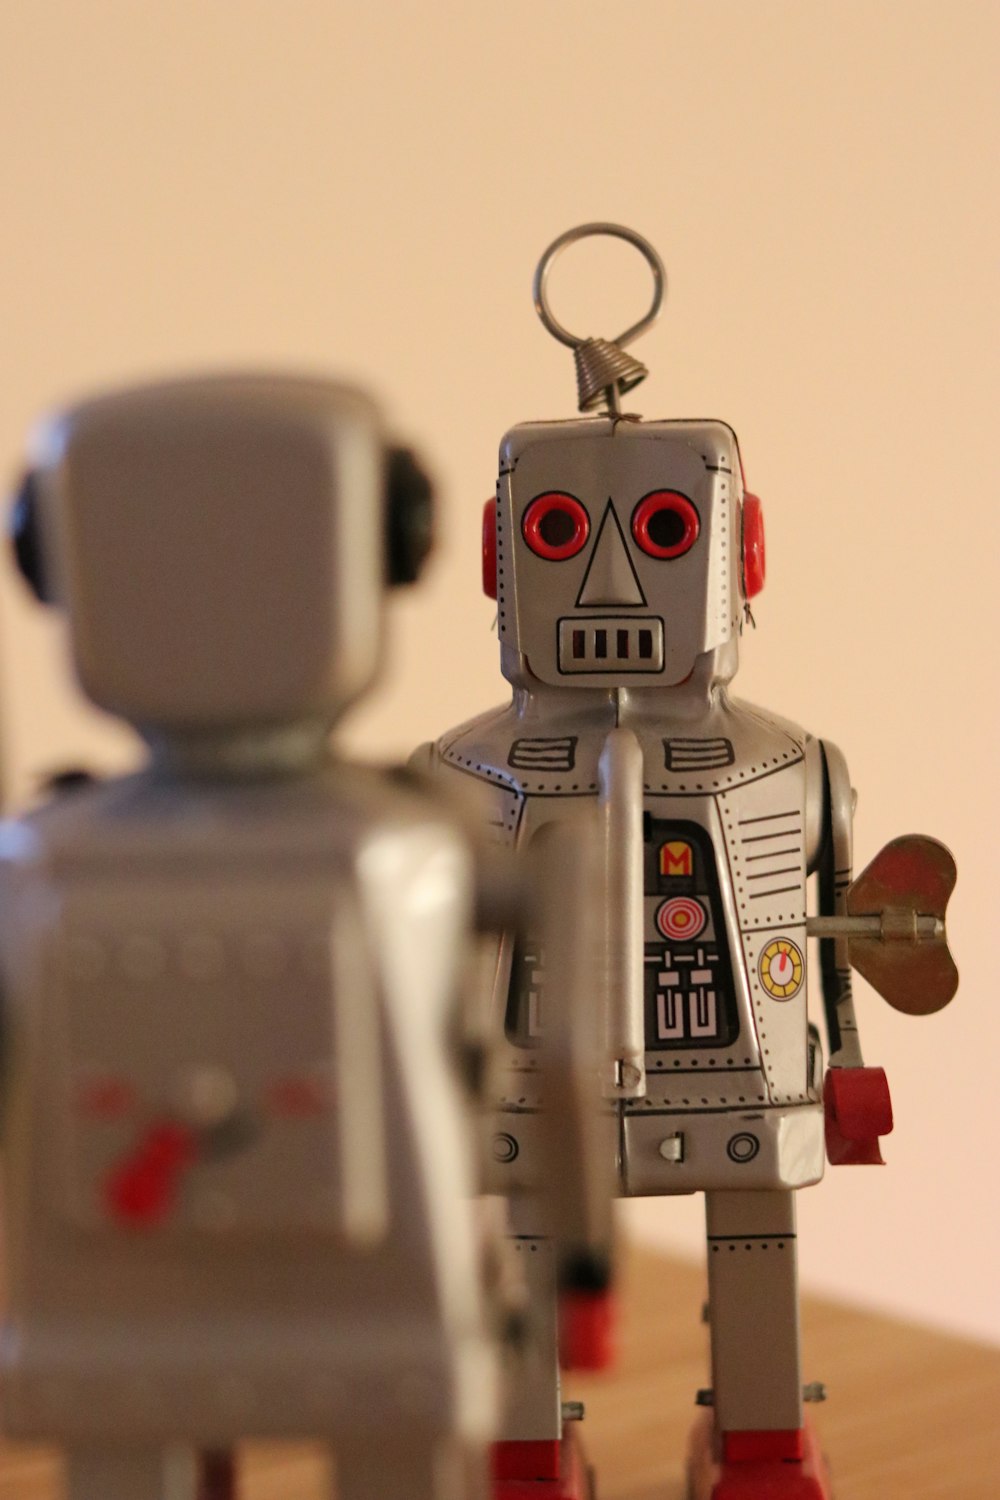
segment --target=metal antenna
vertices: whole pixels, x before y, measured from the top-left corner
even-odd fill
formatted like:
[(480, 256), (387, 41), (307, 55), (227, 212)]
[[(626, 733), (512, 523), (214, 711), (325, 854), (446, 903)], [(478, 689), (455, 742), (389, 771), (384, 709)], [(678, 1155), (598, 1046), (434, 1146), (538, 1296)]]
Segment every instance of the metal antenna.
[[(620, 396), (638, 385), (649, 374), (646, 366), (625, 351), (624, 346), (649, 328), (659, 315), (666, 288), (666, 275), (662, 261), (653, 246), (638, 232), (614, 223), (596, 222), (574, 227), (560, 235), (544, 252), (537, 267), (533, 283), (533, 298), (536, 311), (544, 326), (553, 337), (573, 350), (577, 376), (578, 408), (581, 412), (600, 411), (603, 402), (607, 415), (621, 415)], [(637, 248), (650, 266), (653, 276), (653, 299), (650, 308), (642, 318), (611, 340), (594, 337), (578, 337), (564, 328), (553, 315), (547, 299), (547, 281), (553, 263), (565, 248), (581, 239), (595, 236), (608, 236), (623, 239)]]

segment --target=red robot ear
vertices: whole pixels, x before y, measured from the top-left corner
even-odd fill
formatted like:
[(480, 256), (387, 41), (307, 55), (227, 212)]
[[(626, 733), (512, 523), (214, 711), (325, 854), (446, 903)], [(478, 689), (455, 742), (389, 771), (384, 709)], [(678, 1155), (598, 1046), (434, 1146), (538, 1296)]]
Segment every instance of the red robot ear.
[(765, 580), (765, 544), (761, 500), (753, 494), (745, 493), (743, 498), (742, 521), (742, 573), (744, 594), (747, 600), (752, 599), (762, 590)]
[(496, 525), (496, 500), (492, 498), (486, 502), (483, 512), (482, 541), (482, 576), (483, 590), (486, 596), (493, 600), (497, 600), (497, 548)]

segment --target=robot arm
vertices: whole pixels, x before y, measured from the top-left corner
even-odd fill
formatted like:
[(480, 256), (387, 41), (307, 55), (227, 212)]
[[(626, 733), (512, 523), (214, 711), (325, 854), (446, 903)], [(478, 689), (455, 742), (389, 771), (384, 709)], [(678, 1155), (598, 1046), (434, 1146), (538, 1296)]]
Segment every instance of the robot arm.
[(397, 773), (419, 785), (424, 795), (437, 799), (443, 816), (458, 826), (471, 852), (473, 918), (476, 938), (471, 948), (456, 1001), (455, 1038), (465, 1076), (474, 1097), (483, 1104), (489, 1069), (492, 1035), (491, 1001), (501, 933), (519, 926), (524, 908), (520, 863), (513, 850), (490, 840), (484, 831), (492, 816), (480, 786), (467, 777), (450, 778), (445, 788), (439, 774), (440, 760), (435, 744), (427, 742), (418, 746)]
[[(831, 1056), (824, 1091), (827, 1154), (832, 1164), (882, 1164), (878, 1138), (892, 1130), (892, 1107), (884, 1069), (864, 1067), (854, 1008), (848, 940), (845, 935), (830, 935), (819, 939), (822, 996)], [(823, 826), (818, 868), (821, 915), (842, 918), (846, 913), (846, 898), (852, 879), (853, 818), (855, 799), (843, 753), (831, 742), (820, 742), (823, 783)]]
[[(854, 792), (851, 786), (845, 758), (837, 746), (822, 740), (819, 744), (823, 781), (823, 821), (818, 869), (820, 912), (827, 915), (842, 915), (845, 910), (845, 897), (852, 880)], [(831, 1067), (862, 1067), (863, 1063), (854, 1010), (850, 967), (845, 936), (820, 938), (819, 947), (823, 1004), (829, 1040)]]
[[(409, 757), (408, 771), (432, 786), (465, 831), (474, 856), (476, 925), (482, 935), (476, 971), (469, 973), (461, 1017), (463, 1046), (480, 1078), (488, 1074), (494, 1023), (488, 1009), (497, 966), (497, 937), (514, 930), (540, 944), (545, 954), (545, 1030), (538, 1063), (548, 1106), (540, 1118), (545, 1140), (540, 1196), (546, 1207), (548, 1233), (555, 1242), (560, 1302), (560, 1356), (565, 1368), (602, 1369), (612, 1358), (614, 1312), (611, 1285), (613, 1280), (612, 1207), (617, 1185), (607, 1164), (615, 1159), (617, 1116), (593, 1085), (604, 1075), (609, 1048), (616, 1058), (621, 1051), (620, 1027), (603, 1028), (600, 1004), (607, 944), (604, 940), (606, 907), (598, 820), (585, 812), (579, 818), (552, 821), (521, 850), (489, 840), (484, 831), (496, 818), (479, 785), (467, 778), (450, 779), (447, 800), (434, 773), (439, 762), (434, 746), (423, 745)], [(642, 1062), (641, 1035), (637, 1051), (626, 1049), (628, 1060)], [(638, 950), (641, 981), (641, 925)]]
[(880, 851), (856, 880), (851, 880), (850, 853), (853, 798), (842, 756), (834, 745), (821, 745), (824, 782), (822, 836), (817, 857), (810, 864), (820, 872), (821, 913), (807, 920), (807, 933), (820, 939), (822, 982), (832, 1053), (825, 1091), (828, 1154), (832, 1163), (881, 1163), (877, 1138), (892, 1129), (892, 1111), (884, 1072), (863, 1066), (850, 991), (850, 968), (855, 968), (896, 1009), (908, 1014), (929, 1014), (948, 1004), (957, 989), (958, 975), (947, 942), (945, 911), (956, 880), (955, 861), (942, 843), (919, 834), (895, 838)]
[(612, 1362), (615, 1338), (614, 1262), (612, 1208), (617, 1189), (611, 1164), (615, 1160), (618, 1117), (611, 1098), (601, 1096), (595, 1086), (607, 1071), (608, 1045), (615, 1056), (621, 1056), (621, 1034), (603, 1013), (605, 969), (623, 974), (625, 954), (607, 952), (610, 933), (602, 924), (609, 908), (607, 864), (602, 864), (598, 823), (587, 816), (550, 824), (526, 851), (527, 877), (533, 911), (524, 915), (540, 931), (546, 955), (544, 989), (545, 1023), (539, 1062), (547, 1106), (540, 1121), (545, 1140), (540, 1188), (555, 1243), (559, 1308), (559, 1355), (563, 1369), (604, 1369)]

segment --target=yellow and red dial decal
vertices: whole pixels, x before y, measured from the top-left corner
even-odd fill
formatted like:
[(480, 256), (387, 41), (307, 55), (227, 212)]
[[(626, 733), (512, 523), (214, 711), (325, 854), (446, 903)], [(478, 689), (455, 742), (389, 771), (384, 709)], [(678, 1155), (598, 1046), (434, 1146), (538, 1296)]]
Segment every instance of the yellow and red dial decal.
[(782, 937), (770, 941), (762, 951), (758, 963), (758, 972), (761, 983), (769, 995), (776, 999), (785, 1000), (792, 998), (802, 986), (804, 975), (804, 961), (801, 949), (790, 939)]

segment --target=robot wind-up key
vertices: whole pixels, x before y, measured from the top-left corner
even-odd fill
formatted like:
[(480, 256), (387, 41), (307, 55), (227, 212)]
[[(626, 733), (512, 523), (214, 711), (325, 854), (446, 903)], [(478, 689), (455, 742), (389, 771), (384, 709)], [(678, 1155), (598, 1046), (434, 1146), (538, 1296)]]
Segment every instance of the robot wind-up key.
[[(647, 371), (622, 346), (656, 318), (665, 279), (659, 256), (642, 237), (612, 224), (572, 229), (548, 248), (535, 277), (535, 305), (548, 330), (575, 351), (581, 419), (518, 425), (503, 438), (496, 498), (484, 513), (484, 588), (497, 601), (502, 672), (514, 689), (512, 703), (442, 736), (432, 755), (442, 778), (471, 775), (487, 785), (508, 841), (522, 846), (596, 803), (603, 823), (608, 902), (604, 927), (602, 1095), (617, 1124), (617, 1167), (623, 1196), (706, 1192), (712, 1380), (693, 1436), (688, 1469), (693, 1500), (829, 1500), (829, 1481), (802, 1406), (822, 1388), (803, 1384), (799, 1352), (794, 1191), (820, 1180), (825, 1163), (878, 1162), (880, 1137), (893, 1123), (885, 1074), (863, 1064), (851, 993), (852, 965), (901, 1011), (928, 1012), (948, 1003), (958, 980), (945, 940), (944, 915), (956, 873), (949, 853), (933, 840), (912, 836), (893, 842), (851, 883), (853, 794), (838, 748), (729, 695), (743, 622), (765, 578), (761, 503), (745, 489), (736, 435), (720, 421), (646, 421), (620, 412), (621, 398)], [(533, 954), (511, 937), (500, 947), (494, 1002), (505, 1067), (496, 1109), (497, 1181), (510, 1195), (518, 1247), (534, 1246), (532, 1289), (540, 1325), (548, 1316), (548, 1352), (510, 1405), (495, 1464), (499, 1497), (578, 1497), (582, 1482), (560, 1409), (555, 1316), (536, 1186), (548, 1107), (535, 1058), (544, 1029)], [(546, 298), (549, 267), (566, 245), (593, 233), (620, 236), (638, 248), (653, 271), (654, 300), (647, 316), (616, 340), (576, 338), (555, 321)], [(819, 981), (830, 1051), (825, 1077), (819, 1035), (807, 1016), (807, 937), (819, 938)], [(819, 914), (807, 915), (807, 877), (818, 875)]]
[(475, 1213), (474, 1112), (461, 1065), (461, 984), (474, 922), (509, 924), (523, 880), (488, 868), (441, 795), (409, 777), (348, 765), (329, 750), (329, 727), (373, 679), (380, 661), (384, 586), (415, 579), (429, 544), (430, 489), (412, 457), (388, 446), (376, 408), (355, 390), (316, 379), (237, 377), (179, 381), (95, 399), (44, 424), (17, 504), (16, 551), (36, 593), (66, 609), (78, 674), (91, 699), (140, 728), (151, 754), (139, 773), (71, 793), (0, 829), (0, 886), (8, 1314), (0, 1370), (6, 1435), (65, 1448), (69, 1500), (185, 1500), (233, 1493), (232, 1447), (244, 1436), (329, 1439), (335, 1449), (340, 1500), (467, 1500), (467, 1461), (495, 1431), (498, 1329), (511, 1321), (499, 1278), (483, 1277), (484, 1230)]

